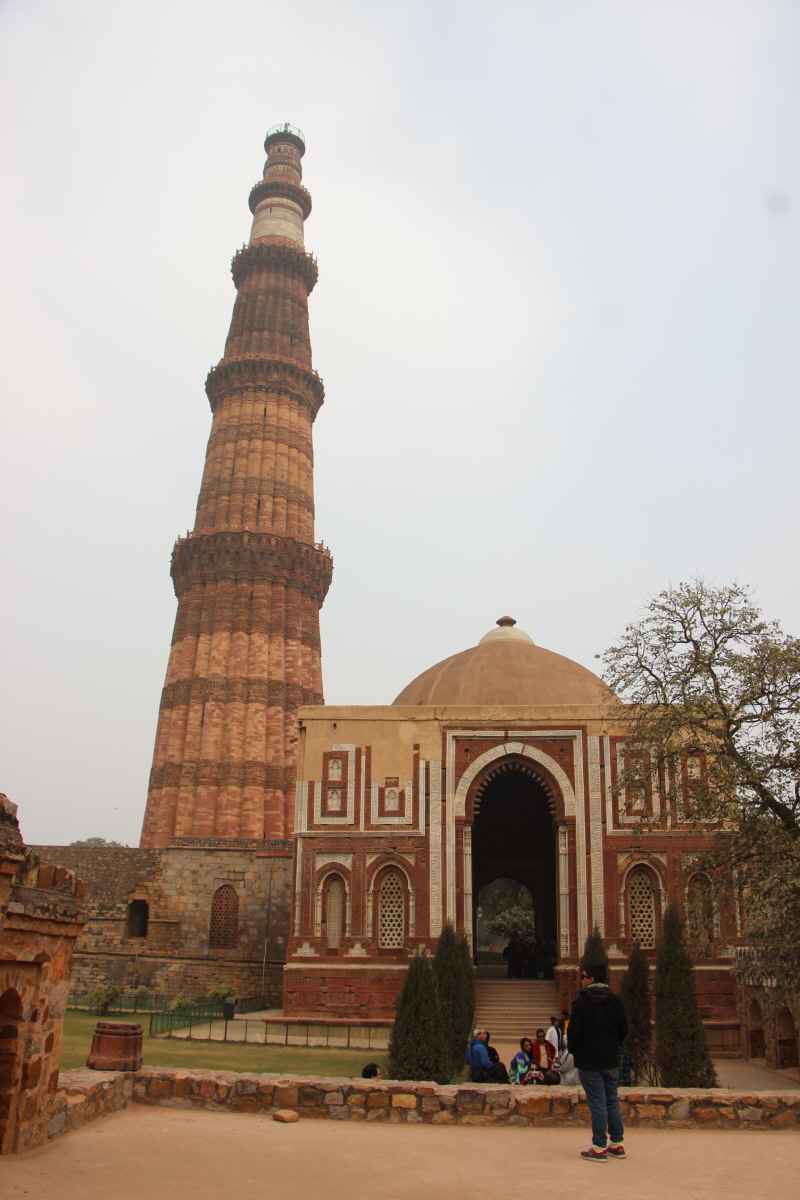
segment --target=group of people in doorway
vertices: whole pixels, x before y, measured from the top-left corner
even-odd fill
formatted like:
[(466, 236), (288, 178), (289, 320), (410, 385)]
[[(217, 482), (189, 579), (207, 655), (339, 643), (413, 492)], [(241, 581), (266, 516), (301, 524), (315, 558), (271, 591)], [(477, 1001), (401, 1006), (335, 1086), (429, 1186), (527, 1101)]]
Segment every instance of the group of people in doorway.
[(549, 1085), (560, 1084), (573, 1085), (578, 1083), (578, 1073), (567, 1044), (567, 1032), (570, 1016), (564, 1009), (560, 1016), (551, 1016), (548, 1030), (538, 1029), (535, 1038), (523, 1037), (520, 1041), (520, 1050), (513, 1058), (508, 1068), (502, 1063), (496, 1050), (490, 1043), (490, 1032), (483, 1028), (475, 1030), (467, 1051), (466, 1061), (472, 1082), (491, 1082), (530, 1085), (540, 1084)]
[(592, 1145), (580, 1155), (586, 1160), (599, 1163), (625, 1158), (622, 1119), (618, 1096), (623, 1055), (630, 1062), (630, 1056), (621, 1048), (629, 1029), (621, 998), (606, 984), (607, 968), (603, 963), (586, 965), (581, 972), (580, 989), (569, 1014), (563, 1009), (560, 1018), (552, 1017), (547, 1031), (537, 1030), (536, 1038), (523, 1037), (508, 1071), (499, 1060), (499, 1056), (489, 1044), (489, 1031), (476, 1028), (465, 1058), (471, 1081), (524, 1084), (579, 1084), (583, 1087), (591, 1115)]
[(520, 979), (553, 979), (557, 958), (555, 939), (522, 939), (512, 936), (502, 953), (507, 965), (509, 978)]

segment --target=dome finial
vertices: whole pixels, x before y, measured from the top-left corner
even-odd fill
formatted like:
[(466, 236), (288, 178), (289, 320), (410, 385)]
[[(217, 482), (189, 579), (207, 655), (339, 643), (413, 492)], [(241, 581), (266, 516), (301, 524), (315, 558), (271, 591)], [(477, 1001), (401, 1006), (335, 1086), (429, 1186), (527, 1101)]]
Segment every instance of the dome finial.
[(496, 624), (501, 627), (510, 627), (516, 625), (516, 620), (508, 616), (503, 616), (497, 620)]

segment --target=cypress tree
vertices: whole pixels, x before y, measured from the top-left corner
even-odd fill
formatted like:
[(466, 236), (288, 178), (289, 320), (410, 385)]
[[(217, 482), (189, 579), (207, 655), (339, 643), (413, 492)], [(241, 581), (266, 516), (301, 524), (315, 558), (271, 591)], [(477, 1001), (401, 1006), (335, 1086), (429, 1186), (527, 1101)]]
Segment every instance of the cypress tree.
[(651, 1005), (649, 993), (649, 963), (637, 940), (633, 945), (628, 967), (622, 976), (620, 984), (620, 996), (623, 1002), (629, 1026), (629, 1033), (625, 1040), (625, 1048), (631, 1054), (632, 1060), (631, 1070), (633, 1083), (638, 1084), (643, 1082), (650, 1071), (652, 1055), (652, 1032)]
[(433, 1080), (440, 1083), (449, 1083), (448, 1055), (444, 1040), (441, 1013), (436, 983), (431, 961), (424, 946), (412, 958), (396, 1003), (396, 1015), (389, 1042), (387, 1065), (389, 1078), (400, 1080)]
[(692, 962), (684, 936), (684, 922), (675, 903), (668, 907), (664, 919), (661, 940), (657, 951), (654, 987), (655, 1005), (655, 1065), (660, 1085), (666, 1087), (714, 1087), (718, 1084), (697, 1002)]
[(469, 980), (465, 978), (463, 954), (452, 922), (448, 920), (439, 937), (433, 963), (433, 969), (436, 979), (450, 1079), (461, 1072), (469, 1038), (474, 1007), (472, 995), (472, 974), (470, 965)]
[(475, 975), (471, 945), (463, 931), (458, 935), (457, 942), (462, 962), (462, 974), (465, 997), (465, 1009), (468, 1013), (467, 1030), (471, 1034), (474, 1018), (475, 1001), (474, 984)]
[(599, 928), (596, 923), (593, 932), (587, 936), (579, 966), (580, 973), (584, 970), (587, 964), (597, 964), (601, 963), (605, 964), (608, 980), (609, 960)]

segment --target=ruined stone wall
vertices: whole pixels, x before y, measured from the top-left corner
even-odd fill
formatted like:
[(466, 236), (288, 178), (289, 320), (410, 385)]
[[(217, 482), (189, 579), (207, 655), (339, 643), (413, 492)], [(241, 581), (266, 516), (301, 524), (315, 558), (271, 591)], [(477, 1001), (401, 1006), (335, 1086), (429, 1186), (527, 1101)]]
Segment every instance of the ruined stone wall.
[[(79, 873), (86, 886), (85, 910), (88, 920), (75, 955), (74, 990), (88, 990), (101, 982), (115, 982), (126, 990), (143, 984), (158, 994), (204, 996), (213, 984), (227, 983), (240, 995), (260, 995), (263, 979), (269, 1004), (280, 1007), (283, 963), (288, 932), (292, 874), (291, 843), (261, 839), (186, 839), (174, 839), (166, 849), (95, 847), (42, 847), (43, 852)], [(211, 912), (215, 891), (225, 885), (234, 888), (238, 899), (238, 933), (235, 947), (217, 948), (210, 945)], [(131, 925), (129, 907), (132, 901), (145, 901), (148, 913), (147, 936), (137, 936)]]
[(72, 964), (73, 947), (83, 923), (79, 906), (83, 889), (73, 872), (42, 860), (22, 843), (16, 818), (16, 807), (0, 794), (0, 1153), (22, 1152), (47, 1141), (51, 1101), (58, 1085), (63, 1023)]

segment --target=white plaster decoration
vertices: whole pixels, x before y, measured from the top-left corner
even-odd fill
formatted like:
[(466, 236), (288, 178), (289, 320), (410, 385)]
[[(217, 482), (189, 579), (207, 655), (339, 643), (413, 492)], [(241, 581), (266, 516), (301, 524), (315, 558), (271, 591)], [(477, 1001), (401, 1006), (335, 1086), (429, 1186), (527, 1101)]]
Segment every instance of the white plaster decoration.
[(293, 952), (295, 957), (306, 957), (310, 958), (319, 956), (316, 950), (306, 941), (297, 949)]
[(611, 758), (611, 745), (609, 736), (605, 736), (603, 740), (604, 746), (604, 766), (606, 801), (606, 831), (611, 832), (614, 828), (613, 799), (612, 771)]
[(582, 739), (582, 734), (578, 731), (573, 738), (573, 766), (575, 778), (576, 820), (576, 849), (577, 917), (578, 948), (582, 948), (588, 933), (588, 915), (586, 865), (586, 825), (584, 791)]
[(569, 857), (568, 828), (564, 825), (560, 825), (557, 832), (558, 838), (558, 869), (560, 958), (562, 962), (569, 959), (570, 951), (569, 928)]
[(402, 812), (400, 810), (401, 795), (398, 788), (386, 789), (385, 796), (385, 808), (389, 808), (388, 796), (390, 791), (394, 791), (396, 798), (395, 815), (381, 815), (379, 809), (379, 795), (380, 785), (374, 780), (371, 785), (371, 824), (376, 825), (394, 826), (411, 825), (413, 821), (413, 780), (406, 780)]
[(472, 847), (471, 843), (472, 827), (465, 826), (463, 832), (463, 863), (464, 893), (464, 931), (468, 942), (472, 945)]
[(295, 938), (299, 936), (301, 913), (301, 887), (302, 871), (303, 841), (302, 837), (297, 837), (297, 844), (296, 867), (295, 890), (295, 927), (294, 932)]
[(383, 857), (383, 852), (378, 852), (376, 853), (368, 853), (366, 856), (366, 864), (368, 868), (377, 858)]
[(344, 956), (348, 958), (361, 957), (368, 957), (369, 953), (367, 949), (364, 948), (360, 941), (356, 941), (351, 949), (346, 952)]
[(360, 804), (359, 825), (362, 832), (365, 828), (366, 798), (366, 753), (362, 750), (360, 753), (361, 771), (360, 782)]
[(396, 812), (399, 810), (400, 794), (400, 788), (393, 786), (385, 788), (385, 810)]
[(328, 760), (328, 781), (342, 781), (342, 759), (337, 757)]
[(418, 802), (419, 806), (419, 831), (423, 836), (426, 831), (426, 817), (425, 774), (426, 764), (425, 760), (420, 759), (419, 768)]
[(334, 744), (331, 749), (336, 752), (346, 752), (348, 756), (348, 777), (346, 793), (346, 813), (342, 815), (322, 815), (322, 783), (317, 781), (314, 785), (314, 823), (320, 825), (343, 825), (352, 824), (354, 820), (355, 806), (356, 747), (353, 744)]
[(618, 948), (614, 942), (612, 945), (607, 949), (607, 954), (610, 959), (624, 959), (626, 954)]
[(449, 919), (456, 925), (456, 843), (455, 802), (452, 789), (453, 785), (452, 775), (445, 771), (445, 777), (443, 781), (445, 796), (445, 839), (446, 903), (444, 917), (445, 921)]
[(348, 870), (352, 870), (353, 852), (339, 853), (332, 852), (328, 853), (316, 852), (315, 857), (315, 863), (317, 871), (322, 867), (332, 863), (340, 864)]
[(441, 776), (441, 763), (435, 760), (430, 762), (430, 817), (429, 840), (430, 916), (430, 937), (438, 937), (442, 928), (442, 877)]
[(298, 780), (296, 783), (296, 796), (294, 833), (306, 832), (307, 827), (308, 803), (308, 793), (309, 785), (307, 781)]
[(601, 936), (605, 936), (605, 924), (602, 846), (601, 783), (600, 768), (600, 738), (591, 734), (587, 740), (589, 799), (589, 825), (592, 889), (592, 919), (599, 929)]
[(343, 789), (338, 787), (329, 787), (327, 798), (327, 807), (329, 811), (337, 812), (342, 810), (343, 804)]
[(667, 901), (666, 878), (666, 856), (661, 854), (651, 854), (633, 851), (627, 855), (618, 855), (618, 859), (622, 859), (620, 866), (619, 901), (620, 921), (620, 936), (626, 937), (625, 897), (627, 878), (631, 871), (642, 865), (649, 866), (654, 872), (657, 878), (662, 917), (666, 909)]

